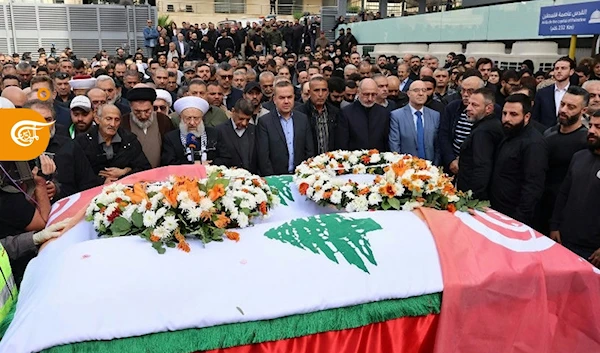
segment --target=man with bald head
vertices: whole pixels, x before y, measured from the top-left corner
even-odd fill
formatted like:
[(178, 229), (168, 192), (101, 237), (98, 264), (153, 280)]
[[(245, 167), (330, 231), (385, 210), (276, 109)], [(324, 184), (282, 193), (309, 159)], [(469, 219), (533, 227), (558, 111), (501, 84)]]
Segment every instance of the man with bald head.
[(3, 90), (1, 96), (8, 99), (9, 100), (15, 105), (15, 108), (19, 108), (23, 107), (23, 106), (27, 100), (27, 96), (26, 95), (21, 89), (15, 86), (10, 86), (12, 87), (8, 87)]
[(428, 89), (424, 81), (418, 80), (412, 83), (408, 92), (409, 104), (402, 108), (396, 110), (391, 113), (390, 120), (389, 146), (391, 151), (403, 154), (409, 154), (424, 159), (426, 159), (437, 165), (439, 163), (440, 155), (438, 139), (438, 134), (440, 119), (440, 114), (435, 110), (425, 107), (428, 97), (427, 92)]
[(378, 85), (373, 79), (367, 78), (360, 81), (358, 92), (358, 98), (352, 103), (341, 110), (336, 131), (336, 136), (335, 141), (336, 149), (352, 150), (367, 149), (377, 149), (380, 151), (388, 151), (389, 119), (389, 115), (385, 107), (375, 103), (378, 93)]
[(422, 66), (424, 67), (421, 67), (419, 77), (421, 79), (426, 76), (433, 77), (433, 70), (430, 68), (426, 66)]
[[(482, 88), (486, 85), (481, 78), (475, 75), (463, 78), (460, 92), (461, 99), (450, 102), (446, 107), (440, 123), (440, 132), (439, 130), (442, 165), (446, 171), (455, 174), (459, 172), (458, 164), (460, 152), (462, 144), (469, 135), (472, 129), (473, 123), (467, 116), (466, 109), (469, 103), (469, 99), (473, 92), (478, 89)], [(501, 108), (496, 104), (494, 107), (494, 113), (497, 118), (501, 118)]]
[(400, 90), (400, 83), (401, 85), (400, 79), (396, 76), (391, 75), (387, 77), (388, 85), (388, 99), (394, 102), (399, 109), (407, 104), (408, 104), (408, 97), (406, 93)]

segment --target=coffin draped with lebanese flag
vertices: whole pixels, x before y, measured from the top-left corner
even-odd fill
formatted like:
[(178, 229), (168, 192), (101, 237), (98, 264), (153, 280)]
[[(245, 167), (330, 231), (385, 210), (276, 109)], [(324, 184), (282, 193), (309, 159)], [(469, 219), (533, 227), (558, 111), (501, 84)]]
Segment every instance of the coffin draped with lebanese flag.
[[(267, 177), (268, 183), (279, 190), (282, 204), (271, 212), (270, 217), (240, 231), (240, 240), (206, 244), (191, 239), (189, 254), (172, 248), (160, 256), (145, 240), (138, 237), (99, 238), (90, 223), (82, 221), (49, 245), (29, 264), (22, 284), (14, 318), (0, 345), (0, 352), (225, 352), (230, 353), (265, 352), (403, 353), (408, 352), (463, 353), (498, 352), (600, 352), (600, 272), (584, 260), (526, 226), (491, 210), (470, 214), (432, 210), (343, 213), (317, 205), (298, 194), (290, 176)], [(98, 187), (60, 201), (54, 206), (49, 223), (79, 214), (100, 191)], [(121, 182), (158, 181), (173, 175), (205, 176), (202, 166), (164, 167), (130, 176)]]

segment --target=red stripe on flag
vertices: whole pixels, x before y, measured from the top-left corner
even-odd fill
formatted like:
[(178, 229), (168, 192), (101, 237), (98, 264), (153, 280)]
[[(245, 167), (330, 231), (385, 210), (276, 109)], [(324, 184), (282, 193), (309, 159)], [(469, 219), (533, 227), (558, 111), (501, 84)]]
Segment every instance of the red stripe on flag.
[(431, 353), (434, 348), (434, 343), (439, 319), (439, 315), (431, 314), (426, 316), (400, 318), (379, 323), (372, 324), (357, 328), (337, 331), (332, 331), (294, 338), (215, 350), (205, 351), (205, 353), (364, 353)]
[(593, 266), (558, 244), (551, 243), (542, 235), (521, 224), (494, 211), (482, 215), (472, 216), (428, 209), (420, 209), (433, 234), (441, 261), (444, 286), (440, 323), (436, 340), (436, 353), (471, 353), (494, 352), (551, 353), (600, 352), (600, 276)]

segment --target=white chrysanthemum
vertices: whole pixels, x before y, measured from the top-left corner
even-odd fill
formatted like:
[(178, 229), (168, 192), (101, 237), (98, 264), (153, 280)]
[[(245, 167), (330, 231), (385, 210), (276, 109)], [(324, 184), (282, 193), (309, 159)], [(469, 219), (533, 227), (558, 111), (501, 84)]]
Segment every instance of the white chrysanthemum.
[(374, 154), (370, 156), (370, 162), (373, 163), (378, 163), (381, 159), (381, 158), (380, 154)]
[(308, 187), (306, 191), (306, 196), (311, 197), (313, 196), (314, 192), (314, 188), (312, 187)]
[(188, 219), (192, 221), (192, 222), (196, 222), (200, 221), (201, 213), (202, 215), (202, 210), (198, 207), (194, 208), (193, 208), (187, 211), (187, 215)]
[(343, 192), (352, 192), (354, 188), (353, 187), (353, 186), (349, 184), (346, 184), (339, 188)]
[(148, 210), (143, 213), (143, 222), (144, 226), (148, 228), (150, 227), (154, 227), (159, 218), (154, 211)]
[(136, 207), (131, 206), (127, 206), (129, 207), (126, 207), (121, 216), (126, 219), (126, 220), (131, 221), (132, 216), (135, 211), (136, 211)]
[(267, 195), (263, 190), (257, 189), (254, 196), (255, 197), (255, 201), (258, 205), (259, 204), (263, 202), (267, 202), (268, 200)]
[(315, 192), (313, 196), (312, 195), (313, 200), (317, 202), (321, 200), (322, 200), (324, 192), (322, 189), (320, 190)]
[(162, 226), (156, 227), (152, 233), (152, 235), (156, 236), (162, 240), (165, 240), (171, 237), (172, 232), (164, 226), (164, 223)]
[(337, 190), (333, 192), (330, 198), (330, 201), (334, 204), (338, 204), (341, 202), (343, 194), (341, 191)]
[(164, 208), (160, 208), (154, 212), (156, 212), (156, 215), (158, 219), (164, 217), (167, 212), (167, 208), (166, 208), (162, 207)]
[(251, 209), (253, 208), (251, 203), (247, 200), (244, 200), (240, 202), (240, 206), (239, 207), (243, 209), (245, 208), (247, 209)]
[(273, 207), (280, 205), (280, 197), (277, 195), (272, 195), (272, 199), (271, 203)]
[(203, 211), (209, 211), (213, 206), (214, 208), (214, 203), (208, 198), (204, 198), (200, 200), (199, 208)]
[(458, 202), (461, 199), (456, 195), (451, 195), (453, 196), (448, 196), (448, 201), (452, 203)]
[(400, 183), (396, 183), (395, 185), (396, 191), (395, 195), (398, 196), (400, 196), (404, 194), (405, 192), (406, 191), (404, 186)]
[(187, 211), (191, 209), (196, 207), (197, 205), (195, 202), (189, 199), (188, 199), (179, 203), (178, 208), (182, 210)]
[(402, 204), (402, 210), (406, 211), (410, 211), (418, 207), (422, 206), (422, 203), (415, 201), (408, 201), (410, 202), (406, 202), (403, 206)]
[(159, 192), (150, 198), (151, 208), (152, 210), (156, 210), (159, 206), (160, 201), (164, 198), (164, 196), (163, 194)]
[(102, 223), (103, 223), (104, 217), (101, 213), (96, 213), (94, 216), (93, 221), (94, 227), (95, 229), (99, 229)]
[(178, 193), (177, 197), (177, 201), (182, 202), (186, 201), (190, 199), (188, 194), (187, 191), (182, 191)]
[(170, 232), (172, 232), (178, 227), (178, 223), (176, 218), (172, 215), (169, 215), (165, 216), (163, 221), (162, 223), (162, 227), (163, 227)]
[[(231, 211), (235, 209), (236, 209), (235, 201), (233, 197), (229, 194), (226, 194), (221, 200), (222, 205), (228, 210)], [(202, 204), (201, 202), (201, 206), (202, 208)], [(203, 204), (206, 205), (206, 204), (207, 203)]]
[(348, 161), (353, 165), (357, 164), (359, 160), (358, 156), (357, 156), (353, 154), (349, 157)]
[(240, 212), (237, 217), (236, 219), (239, 227), (242, 228), (244, 228), (248, 226), (249, 224), (249, 220), (247, 216), (242, 212)]
[(346, 198), (350, 199), (351, 200), (355, 199), (356, 197), (356, 195), (352, 192), (346, 192), (345, 194)]
[(376, 205), (382, 202), (382, 198), (380, 194), (378, 193), (371, 193), (368, 198), (368, 201), (369, 205)]

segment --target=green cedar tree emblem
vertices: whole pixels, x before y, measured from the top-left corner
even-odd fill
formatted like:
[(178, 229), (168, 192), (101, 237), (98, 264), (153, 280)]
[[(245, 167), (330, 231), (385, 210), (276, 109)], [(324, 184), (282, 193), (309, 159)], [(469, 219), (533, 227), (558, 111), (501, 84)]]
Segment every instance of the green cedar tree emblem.
[(334, 263), (339, 263), (336, 254), (341, 254), (349, 264), (356, 266), (365, 272), (369, 273), (363, 258), (372, 264), (377, 265), (371, 249), (369, 239), (365, 236), (369, 232), (382, 229), (380, 225), (370, 218), (357, 219), (343, 216), (339, 214), (329, 214), (295, 219), (285, 223), (278, 227), (270, 229), (265, 233), (266, 237), (284, 242), (303, 249), (311, 251), (316, 254), (321, 253)]
[(290, 185), (292, 184), (293, 178), (291, 175), (285, 175), (281, 176), (270, 176), (265, 178), (268, 185), (272, 187), (277, 189), (281, 204), (288, 207), (288, 201), (293, 202), (294, 200), (293, 195), (291, 191)]

